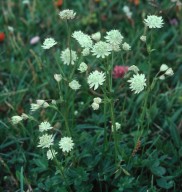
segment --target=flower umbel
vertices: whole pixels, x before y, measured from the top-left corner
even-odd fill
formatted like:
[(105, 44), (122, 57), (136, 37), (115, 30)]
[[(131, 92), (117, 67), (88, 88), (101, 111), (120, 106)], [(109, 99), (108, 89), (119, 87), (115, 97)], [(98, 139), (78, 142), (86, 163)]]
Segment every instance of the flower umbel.
[(163, 22), (163, 18), (161, 16), (151, 15), (149, 17), (148, 15), (146, 20), (145, 18), (144, 21), (145, 25), (149, 27), (150, 28), (162, 28), (162, 27), (164, 23)]
[(49, 122), (45, 121), (46, 122), (42, 122), (39, 126), (39, 131), (42, 132), (49, 130), (53, 128), (50, 124)]
[(135, 95), (137, 93), (139, 93), (143, 90), (146, 85), (146, 79), (144, 74), (134, 74), (132, 78), (129, 80), (128, 81), (130, 84), (130, 88), (133, 92), (134, 90)]
[(54, 141), (53, 135), (44, 134), (44, 136), (43, 134), (40, 138), (39, 136), (39, 142), (38, 147), (44, 148), (48, 148), (53, 145), (53, 141)]
[(78, 70), (82, 73), (86, 71), (87, 71), (88, 67), (86, 63), (82, 62), (79, 66)]
[(74, 65), (74, 64), (77, 59), (77, 55), (75, 51), (71, 50), (71, 53), (70, 50), (68, 48), (66, 49), (65, 50), (61, 52), (61, 58), (64, 64), (68, 65), (72, 64), (70, 65)]
[(60, 18), (64, 20), (70, 20), (75, 18), (76, 14), (73, 10), (66, 9), (66, 10), (61, 11), (59, 14)]
[(70, 137), (64, 137), (60, 140), (59, 144), (60, 150), (61, 148), (63, 152), (70, 152), (73, 148), (74, 144), (72, 138)]
[(16, 115), (18, 116), (13, 116), (11, 119), (12, 124), (14, 124), (14, 125), (19, 123), (19, 122), (23, 120), (23, 117)]
[(97, 58), (101, 58), (99, 57), (104, 58), (107, 56), (111, 53), (111, 45), (105, 42), (101, 41), (98, 42), (93, 46), (92, 51), (93, 55), (96, 55)]
[(91, 89), (92, 87), (95, 91), (99, 86), (99, 85), (103, 85), (103, 83), (105, 80), (105, 73), (97, 71), (96, 69), (94, 72), (90, 73), (90, 75), (88, 77), (88, 83)]
[(56, 156), (57, 152), (53, 149), (49, 149), (47, 152), (47, 159), (50, 160), (51, 160)]
[(122, 43), (123, 37), (119, 31), (120, 30), (112, 30), (106, 33), (108, 34), (105, 36), (106, 42), (114, 46), (116, 45), (120, 45)]
[(58, 43), (52, 38), (46, 38), (43, 43), (42, 48), (45, 49), (49, 49)]
[(78, 81), (74, 80), (69, 83), (69, 87), (74, 90), (78, 90), (81, 86)]
[(75, 31), (72, 36), (75, 40), (76, 39), (82, 48), (91, 48), (93, 44), (93, 42), (89, 35), (86, 34), (81, 31)]

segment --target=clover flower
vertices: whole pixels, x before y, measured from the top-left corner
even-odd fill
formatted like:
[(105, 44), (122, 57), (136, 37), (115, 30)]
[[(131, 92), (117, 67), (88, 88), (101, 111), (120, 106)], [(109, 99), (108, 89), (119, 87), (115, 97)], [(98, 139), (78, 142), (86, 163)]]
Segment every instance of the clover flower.
[(86, 34), (81, 31), (75, 31), (72, 35), (73, 38), (76, 39), (82, 48), (89, 48), (90, 50), (91, 46), (92, 48), (93, 42), (89, 35)]
[(48, 148), (53, 145), (53, 141), (54, 141), (53, 135), (44, 134), (44, 136), (43, 134), (40, 138), (39, 136), (39, 142), (38, 147), (44, 148)]
[[(116, 129), (117, 132), (121, 127), (121, 124), (117, 122), (115, 123)], [(112, 133), (114, 130), (114, 126), (112, 124), (112, 128), (111, 126), (112, 129)]]
[(58, 82), (60, 82), (62, 79), (62, 75), (60, 74), (54, 74), (54, 79)]
[(127, 72), (128, 71), (128, 67), (126, 66), (115, 66), (113, 70), (112, 74), (115, 79), (121, 78), (125, 77), (124, 76)]
[(100, 41), (101, 37), (101, 33), (99, 32), (97, 32), (93, 34), (92, 33), (91, 38), (97, 42)]
[(69, 83), (69, 87), (74, 90), (76, 90), (80, 89), (81, 86), (77, 80), (73, 80)]
[(66, 9), (62, 11), (59, 13), (60, 18), (64, 20), (70, 20), (75, 18), (76, 14), (73, 10)]
[(52, 38), (46, 38), (43, 43), (42, 48), (45, 49), (49, 49), (58, 43)]
[(163, 18), (161, 16), (151, 15), (149, 17), (148, 15), (146, 20), (145, 18), (144, 21), (145, 25), (149, 27), (150, 28), (162, 28), (162, 27), (164, 23), (163, 22)]
[(42, 132), (49, 130), (53, 128), (49, 122), (45, 121), (43, 122), (39, 125), (39, 131)]
[(114, 44), (115, 45), (120, 45), (122, 43), (123, 37), (119, 31), (120, 30), (112, 30), (108, 32), (105, 33), (108, 35), (105, 36), (106, 42), (112, 45)]
[(122, 44), (122, 46), (123, 50), (127, 51), (131, 50), (131, 46), (127, 43), (126, 42)]
[(101, 41), (97, 42), (92, 48), (92, 52), (94, 56), (95, 54), (97, 58), (104, 58), (110, 54), (111, 52), (111, 45), (108, 43)]
[(82, 62), (79, 66), (78, 70), (82, 73), (86, 71), (87, 71), (88, 67), (86, 63)]
[(94, 110), (98, 110), (99, 109), (99, 105), (100, 104), (93, 102), (91, 106), (93, 109)]
[(96, 69), (95, 71), (89, 74), (88, 78), (87, 82), (88, 80), (89, 87), (94, 89), (95, 90), (100, 86), (98, 85), (103, 85), (103, 81), (104, 83), (106, 76), (105, 78), (105, 73), (97, 71)]
[(61, 148), (63, 152), (70, 152), (73, 148), (74, 144), (72, 138), (70, 137), (64, 137), (60, 140), (59, 144), (60, 150)]
[(57, 152), (53, 149), (49, 149), (47, 152), (47, 159), (50, 160), (51, 160), (56, 156)]
[(135, 74), (137, 75), (132, 75), (134, 76), (127, 81), (130, 83), (130, 88), (133, 92), (134, 90), (135, 95), (137, 93), (139, 93), (143, 90), (146, 85), (146, 79), (144, 74)]
[(15, 124), (13, 125), (17, 124), (23, 120), (23, 117), (16, 115), (18, 116), (12, 116), (11, 120), (12, 124)]
[(70, 65), (74, 65), (74, 64), (78, 57), (77, 56), (76, 52), (72, 50), (71, 49), (71, 53), (70, 51), (67, 47), (65, 50), (61, 52), (61, 58), (64, 64), (68, 65), (72, 64)]

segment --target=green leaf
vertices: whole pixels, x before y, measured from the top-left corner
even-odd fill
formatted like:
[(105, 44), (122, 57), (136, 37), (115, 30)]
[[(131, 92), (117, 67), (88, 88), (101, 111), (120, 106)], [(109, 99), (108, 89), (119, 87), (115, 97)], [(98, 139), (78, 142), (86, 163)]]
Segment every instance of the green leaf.
[(169, 189), (173, 187), (174, 182), (172, 180), (168, 182), (167, 181), (165, 178), (161, 178), (156, 180), (157, 181), (157, 185), (162, 188), (167, 189)]

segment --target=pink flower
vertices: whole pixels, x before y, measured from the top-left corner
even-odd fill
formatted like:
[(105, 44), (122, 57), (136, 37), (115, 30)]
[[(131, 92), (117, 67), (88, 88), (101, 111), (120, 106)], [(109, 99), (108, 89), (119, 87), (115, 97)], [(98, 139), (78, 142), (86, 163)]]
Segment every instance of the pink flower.
[(39, 42), (40, 38), (39, 36), (36, 36), (32, 38), (31, 37), (30, 44), (33, 45)]
[(125, 74), (125, 72), (126, 74), (128, 70), (128, 66), (115, 66), (112, 75), (113, 73), (113, 78), (117, 79), (118, 78), (123, 78)]

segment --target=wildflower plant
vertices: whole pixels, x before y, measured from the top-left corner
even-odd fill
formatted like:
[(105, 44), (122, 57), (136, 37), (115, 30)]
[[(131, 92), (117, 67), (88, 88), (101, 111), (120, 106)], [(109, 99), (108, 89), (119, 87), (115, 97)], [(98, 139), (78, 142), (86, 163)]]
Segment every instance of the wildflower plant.
[[(90, 113), (97, 114), (101, 114), (104, 118), (100, 118), (102, 121), (101, 127), (95, 126), (102, 130), (94, 140), (102, 150), (99, 154), (94, 153), (98, 159), (98, 163), (106, 156), (109, 150), (113, 151), (114, 155), (112, 162), (115, 166), (112, 174), (116, 176), (116, 172), (123, 172), (128, 176), (131, 174), (122, 165), (123, 159), (125, 155), (122, 148), (123, 136), (122, 131), (122, 121), (117, 115), (116, 104), (118, 99), (114, 87), (114, 81), (121, 80), (124, 90), (133, 98), (138, 97), (142, 97), (141, 112), (136, 123), (138, 128), (137, 133), (134, 139), (134, 152), (137, 151), (140, 141), (144, 136), (144, 123), (147, 116), (147, 111), (150, 98), (150, 94), (158, 82), (158, 79), (163, 79), (173, 75), (173, 70), (165, 64), (162, 64), (156, 75), (152, 79), (151, 74), (152, 64), (150, 58), (153, 49), (147, 49), (149, 58), (148, 61), (149, 69), (147, 73), (138, 67), (137, 64), (129, 66), (117, 66), (115, 59), (115, 55), (123, 55), (128, 52), (132, 51), (133, 45), (131, 46), (125, 42), (125, 38), (120, 30), (113, 29), (106, 32), (105, 36), (98, 32), (91, 35), (81, 31), (71, 31), (70, 25), (74, 24), (68, 20), (73, 20), (76, 15), (74, 10), (64, 10), (59, 13), (60, 18), (65, 22), (67, 35), (67, 44), (63, 45), (60, 54), (60, 60), (58, 70), (51, 76), (55, 80), (57, 92), (56, 98), (52, 98), (52, 102), (46, 100), (40, 99), (31, 104), (30, 111), (33, 113), (42, 109), (45, 111), (51, 111), (51, 119), (44, 119), (36, 125), (39, 132), (39, 136), (37, 145), (41, 150), (45, 152), (47, 159), (55, 164), (56, 169), (61, 175), (68, 191), (70, 187), (69, 181), (65, 175), (70, 169), (77, 166), (82, 160), (79, 156), (83, 158), (83, 162), (90, 157), (90, 153), (86, 154), (89, 147), (95, 150), (92, 146), (83, 146), (97, 131), (93, 132), (87, 139), (79, 143), (79, 138), (84, 130), (82, 126), (78, 132), (77, 125), (79, 121), (86, 122), (81, 112), (85, 112), (88, 117)], [(160, 28), (164, 25), (162, 17), (153, 15), (144, 20), (145, 25), (150, 28)], [(44, 40), (42, 47), (44, 49), (49, 49), (58, 43), (52, 37)], [(15, 125), (23, 121), (23, 116), (12, 116), (12, 123)], [(89, 102), (78, 105), (79, 98), (84, 98), (85, 92)], [(138, 37), (138, 41), (142, 41), (147, 44), (146, 40), (152, 38), (147, 36)], [(58, 119), (61, 125), (59, 130), (55, 125), (55, 119)], [(89, 114), (85, 109), (80, 110), (82, 105), (89, 110)], [(87, 175), (85, 171), (80, 169), (80, 174)], [(90, 171), (94, 166), (90, 161)], [(123, 109), (119, 109), (124, 111), (125, 101), (123, 101)], [(92, 64), (90, 61), (92, 60), (96, 61)], [(82, 152), (86, 153), (82, 156)]]

